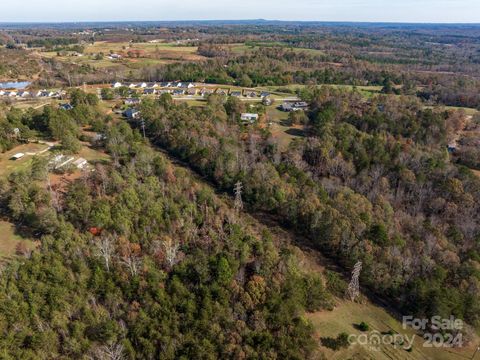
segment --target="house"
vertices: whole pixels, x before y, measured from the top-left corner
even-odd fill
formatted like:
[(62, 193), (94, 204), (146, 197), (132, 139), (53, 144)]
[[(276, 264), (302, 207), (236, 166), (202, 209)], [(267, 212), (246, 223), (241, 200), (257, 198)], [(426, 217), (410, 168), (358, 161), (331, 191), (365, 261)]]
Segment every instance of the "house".
[(122, 87), (122, 83), (120, 82), (116, 82), (113, 84), (112, 85), (113, 88), (118, 88)]
[(143, 82), (137, 86), (141, 87), (139, 88), (146, 88), (148, 86), (147, 83)]
[(19, 92), (18, 92), (17, 96), (23, 98), (30, 96), (30, 93), (27, 91), (21, 91)]
[(11, 91), (4, 94), (7, 96), (12, 97), (13, 97), (17, 96), (17, 92), (13, 91)]
[(262, 98), (262, 104), (266, 106), (269, 106), (273, 104), (273, 100), (270, 96), (266, 96)]
[(173, 93), (174, 96), (177, 96), (184, 95), (184, 90), (174, 90)]
[(82, 158), (79, 158), (73, 162), (73, 165), (79, 169), (84, 169), (88, 163), (86, 159)]
[(143, 92), (144, 95), (152, 95), (156, 94), (156, 90), (153, 88), (145, 88)]
[(25, 156), (25, 154), (23, 153), (16, 153), (18, 154), (14, 154), (11, 158), (11, 160), (17, 160)]
[(182, 88), (183, 87), (183, 83), (179, 82), (175, 84), (174, 83), (174, 87)]
[(188, 89), (194, 88), (196, 86), (192, 83), (189, 83), (187, 86)]
[(281, 110), (288, 112), (292, 111), (307, 110), (308, 106), (309, 105), (305, 102), (293, 102), (295, 103), (288, 102), (284, 102), (281, 106)]
[(73, 110), (73, 106), (69, 103), (64, 103), (66, 104), (61, 104), (59, 107), (59, 108), (67, 111), (72, 110)]
[(1, 96), (5, 95), (5, 91), (1, 90), (0, 91), (0, 96)]
[(129, 108), (123, 112), (123, 115), (129, 119), (138, 119), (140, 116), (140, 111), (137, 111), (139, 110), (133, 108)]
[(138, 98), (127, 98), (126, 100), (125, 98), (124, 104), (127, 105), (136, 105), (140, 104), (141, 100)]
[(49, 97), (53, 96), (54, 93), (50, 91), (44, 90), (39, 90), (41, 91), (37, 92), (36, 96), (39, 97)]
[(130, 89), (133, 89), (137, 87), (137, 84), (133, 83), (132, 82), (129, 86)]
[(157, 88), (158, 86), (158, 84), (156, 83), (148, 83), (147, 86), (149, 88)]
[(119, 54), (114, 53), (112, 54), (111, 54), (107, 57), (112, 60), (117, 60), (122, 58), (123, 57)]
[(227, 96), (229, 91), (230, 90), (224, 89), (217, 89), (217, 92), (216, 92), (218, 95)]
[(171, 90), (165, 89), (161, 89), (157, 91), (158, 94), (162, 94), (171, 93)]
[(245, 123), (253, 123), (259, 120), (259, 115), (258, 114), (248, 113), (242, 113), (241, 116), (241, 121)]
[(253, 91), (250, 91), (246, 93), (246, 96), (253, 98), (258, 96), (257, 92)]
[(264, 92), (266, 91), (262, 92), (261, 91), (260, 97), (264, 98), (269, 96), (272, 95), (268, 92)]
[(197, 94), (197, 89), (193, 88), (190, 88), (187, 90), (187, 94), (191, 96), (193, 96)]
[(241, 97), (242, 94), (241, 91), (232, 91), (230, 94), (230, 96), (235, 97)]
[(167, 88), (172, 86), (172, 83), (170, 82), (162, 82), (160, 85), (160, 87)]

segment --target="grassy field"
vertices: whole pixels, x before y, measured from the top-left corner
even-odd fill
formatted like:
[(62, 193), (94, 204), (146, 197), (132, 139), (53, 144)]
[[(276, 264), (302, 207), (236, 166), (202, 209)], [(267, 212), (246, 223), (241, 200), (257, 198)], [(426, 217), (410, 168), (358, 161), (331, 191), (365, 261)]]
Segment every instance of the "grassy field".
[[(29, 143), (18, 146), (4, 153), (0, 154), (0, 176), (7, 176), (13, 172), (17, 170), (25, 169), (31, 164), (32, 155), (28, 155), (27, 153), (36, 153), (40, 151), (44, 150), (48, 148), (48, 146), (44, 144)], [(22, 153), (26, 154), (23, 158), (16, 160), (11, 160), (11, 156), (18, 153)]]
[(367, 345), (352, 345), (346, 349), (335, 352), (321, 345), (321, 350), (326, 353), (328, 360), (353, 359), (359, 360), (364, 359), (386, 360), (391, 359), (402, 359), (419, 360), (423, 359), (440, 360), (451, 360), (470, 359), (474, 352), (476, 342), (462, 348), (436, 348), (424, 347), (423, 338), (411, 329), (404, 330), (401, 323), (382, 308), (367, 302), (363, 304), (354, 303), (340, 299), (334, 311), (324, 311), (306, 315), (315, 326), (316, 336), (321, 344), (321, 338), (336, 337), (342, 332), (359, 335), (363, 333), (354, 325), (364, 322), (368, 324), (370, 328), (365, 334), (375, 331), (381, 333), (391, 332), (406, 335), (410, 340), (415, 334), (412, 351), (408, 352), (403, 346), (390, 344), (383, 344), (379, 347)]
[(292, 47), (285, 43), (277, 42), (265, 42), (263, 43), (256, 43), (251, 45), (243, 44), (245, 43), (229, 44), (227, 45), (233, 53), (242, 54), (254, 51), (259, 49), (263, 47), (282, 47), (288, 49), (289, 51), (293, 51), (297, 53), (306, 53), (312, 55), (323, 55), (326, 53), (321, 50), (304, 48), (300, 48)]

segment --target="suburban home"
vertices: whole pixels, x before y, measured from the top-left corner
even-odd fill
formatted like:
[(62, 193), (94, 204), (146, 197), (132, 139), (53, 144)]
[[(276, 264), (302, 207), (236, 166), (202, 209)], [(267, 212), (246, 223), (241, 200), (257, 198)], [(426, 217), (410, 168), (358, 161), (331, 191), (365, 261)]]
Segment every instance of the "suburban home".
[(30, 96), (30, 93), (27, 91), (22, 91), (18, 92), (17, 96), (20, 97), (24, 98)]
[(73, 106), (69, 103), (65, 103), (67, 104), (62, 104), (58, 107), (61, 109), (69, 111), (69, 110), (73, 110)]
[(162, 87), (167, 88), (172, 86), (172, 83), (170, 82), (163, 82), (159, 85)]
[(217, 89), (217, 92), (216, 92), (218, 95), (227, 96), (229, 91), (230, 90), (224, 89)]
[(139, 110), (133, 108), (129, 108), (123, 112), (123, 115), (129, 119), (136, 119), (140, 118), (140, 111), (137, 111)]
[(172, 86), (180, 88), (183, 87), (183, 84), (180, 82), (177, 83)]
[(307, 110), (308, 106), (309, 105), (305, 102), (295, 102), (293, 103), (289, 102), (285, 102), (281, 105), (281, 109), (284, 111), (288, 112), (292, 111)]
[(269, 92), (264, 92), (266, 91), (262, 92), (261, 91), (260, 97), (265, 98), (263, 97), (267, 97), (271, 95)]
[(133, 89), (137, 87), (137, 84), (133, 83), (132, 82), (129, 86), (130, 89)]
[(127, 105), (136, 105), (140, 104), (141, 100), (138, 98), (127, 98), (126, 100), (125, 98), (124, 104)]
[(84, 169), (88, 163), (86, 159), (82, 158), (79, 158), (73, 162), (73, 165), (79, 169)]
[(241, 116), (241, 121), (245, 123), (253, 123), (259, 120), (259, 115), (258, 114), (250, 113), (242, 113)]
[(273, 104), (273, 100), (270, 96), (266, 96), (262, 98), (262, 104), (266, 106), (269, 106)]
[(16, 153), (18, 154), (14, 154), (11, 158), (11, 160), (17, 160), (25, 156), (25, 154), (23, 153)]
[(174, 90), (173, 93), (174, 96), (177, 96), (184, 95), (184, 90)]
[(197, 94), (197, 89), (193, 88), (190, 88), (187, 90), (187, 94), (191, 96), (193, 96)]
[(230, 95), (230, 96), (235, 97), (241, 97), (242, 94), (241, 91), (232, 91)]
[(187, 86), (188, 89), (194, 88), (196, 86), (192, 83), (189, 83)]
[(250, 91), (246, 93), (246, 96), (253, 98), (258, 96), (257, 92), (253, 91)]
[(118, 88), (122, 87), (122, 83), (120, 82), (116, 82), (111, 86), (114, 88)]
[(18, 96), (16, 95), (18, 94), (14, 91), (9, 91), (5, 93), (5, 96), (12, 97)]
[(5, 91), (4, 90), (0, 90), (0, 96), (1, 96), (5, 95)]
[(171, 90), (165, 89), (161, 89), (157, 91), (158, 94), (162, 94), (171, 93)]
[(158, 86), (158, 84), (156, 83), (148, 83), (147, 86), (149, 88), (157, 88)]
[(146, 95), (152, 95), (156, 94), (156, 90), (152, 88), (145, 88), (143, 92), (145, 96)]

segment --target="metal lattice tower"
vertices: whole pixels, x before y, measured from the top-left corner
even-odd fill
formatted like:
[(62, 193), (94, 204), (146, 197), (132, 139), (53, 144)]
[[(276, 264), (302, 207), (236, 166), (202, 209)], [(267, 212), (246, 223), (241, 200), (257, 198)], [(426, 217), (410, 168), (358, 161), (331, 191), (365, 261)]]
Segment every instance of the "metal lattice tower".
[(360, 294), (359, 283), (359, 279), (360, 273), (362, 269), (362, 262), (360, 261), (356, 263), (352, 272), (352, 278), (347, 290), (346, 295), (351, 301), (355, 301), (355, 300)]
[(243, 187), (241, 182), (239, 180), (235, 185), (234, 191), (235, 195), (234, 207), (237, 212), (241, 211), (243, 209), (242, 192)]

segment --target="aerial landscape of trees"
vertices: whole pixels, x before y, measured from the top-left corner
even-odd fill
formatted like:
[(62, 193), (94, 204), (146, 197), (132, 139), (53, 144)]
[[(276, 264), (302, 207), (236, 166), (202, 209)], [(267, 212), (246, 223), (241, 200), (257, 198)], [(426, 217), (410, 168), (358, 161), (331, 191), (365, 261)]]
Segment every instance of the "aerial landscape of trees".
[[(16, 236), (31, 240), (32, 246), (16, 246), (14, 254), (0, 258), (0, 357), (11, 359), (323, 359), (350, 349), (348, 334), (339, 329), (333, 338), (325, 336), (312, 314), (330, 313), (343, 304), (363, 306), (374, 303), (398, 321), (405, 313), (422, 319), (437, 316), (463, 319), (471, 347), (480, 327), (480, 79), (479, 27), (374, 25), (358, 27), (319, 24), (174, 26), (103, 27), (92, 24), (88, 29), (7, 27), (2, 32), (0, 79), (31, 80), (33, 88), (64, 89), (56, 99), (3, 99), (0, 103), (0, 155), (20, 153), (17, 148), (45, 144), (44, 156), (33, 151), (22, 162), (0, 157), (0, 222), (12, 224)], [(129, 86), (129, 82), (196, 82), (228, 91), (183, 99), (163, 92), (157, 96), (144, 94), (141, 86)], [(89, 167), (59, 171), (53, 167), (52, 156), (87, 157)], [(351, 270), (361, 261), (360, 295), (356, 302), (345, 297)], [(103, 52), (87, 53), (88, 46), (111, 46), (132, 57), (106, 60)], [(347, 318), (349, 328), (365, 333), (377, 329), (363, 319), (355, 323)], [(281, 102), (304, 102), (303, 110), (285, 112)], [(243, 121), (245, 113), (253, 113), (257, 121)], [(127, 116), (125, 110), (138, 111), (139, 117)], [(267, 93), (249, 98), (246, 92)]]

